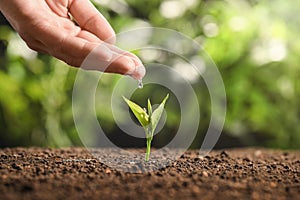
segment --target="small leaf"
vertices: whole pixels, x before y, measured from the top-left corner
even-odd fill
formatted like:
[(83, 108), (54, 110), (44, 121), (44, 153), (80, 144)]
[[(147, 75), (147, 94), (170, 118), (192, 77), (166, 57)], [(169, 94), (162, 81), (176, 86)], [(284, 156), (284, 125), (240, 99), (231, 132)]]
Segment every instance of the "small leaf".
[(169, 96), (169, 93), (164, 99), (162, 102), (152, 114), (151, 118), (150, 122), (151, 121), (152, 134), (153, 134), (160, 119), (163, 112), (164, 106)]
[(130, 108), (134, 114), (135, 116), (143, 127), (147, 127), (145, 126), (149, 125), (150, 121), (149, 122), (149, 117), (145, 110), (140, 107), (140, 106), (133, 102), (129, 100), (123, 96), (123, 98)]
[(152, 113), (152, 108), (151, 103), (149, 98), (148, 100), (148, 114), (150, 119), (151, 119)]

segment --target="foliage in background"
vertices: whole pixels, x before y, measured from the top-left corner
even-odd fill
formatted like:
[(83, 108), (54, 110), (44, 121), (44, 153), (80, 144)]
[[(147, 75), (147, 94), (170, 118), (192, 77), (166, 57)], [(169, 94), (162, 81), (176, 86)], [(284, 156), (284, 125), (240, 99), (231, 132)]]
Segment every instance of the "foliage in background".
[[(250, 1), (237, 0), (219, 1), (181, 0), (156, 0), (150, 1), (128, 0), (94, 0), (95, 5), (108, 19), (117, 33), (134, 28), (149, 26), (170, 28), (185, 34), (200, 43), (216, 63), (222, 75), (225, 84), (227, 95), (227, 116), (223, 134), (236, 138), (245, 145), (255, 145), (284, 148), (300, 148), (299, 106), (300, 82), (298, 77), (300, 73), (300, 41), (299, 37), (300, 19), (296, 17), (298, 13), (299, 0), (286, 2), (277, 0), (273, 1)], [(76, 73), (76, 69), (68, 67), (63, 63), (45, 55), (38, 54), (28, 49), (17, 35), (9, 26), (3, 24), (0, 28), (1, 49), (0, 53), (0, 146), (32, 145), (55, 146), (81, 145), (72, 119), (71, 100), (72, 88)], [(205, 134), (209, 121), (209, 96), (205, 94), (205, 86), (200, 79), (196, 85), (199, 96), (202, 118), (199, 131), (199, 139)], [(96, 109), (103, 113), (99, 119), (112, 134), (116, 131), (111, 114), (103, 112), (106, 108), (100, 104), (96, 104)], [(178, 109), (170, 104), (169, 120), (165, 132), (172, 132), (178, 123)], [(115, 75), (106, 75), (102, 82), (104, 88), (102, 93), (111, 93), (114, 84), (119, 77)], [(163, 98), (154, 88), (145, 87), (143, 96), (149, 96), (159, 99)], [(144, 61), (154, 61), (149, 56), (136, 52)], [(145, 100), (136, 95), (135, 102), (141, 102)], [(168, 63), (176, 65), (176, 59)], [(101, 95), (101, 101), (105, 101), (105, 95)], [(194, 147), (200, 144), (196, 141)]]

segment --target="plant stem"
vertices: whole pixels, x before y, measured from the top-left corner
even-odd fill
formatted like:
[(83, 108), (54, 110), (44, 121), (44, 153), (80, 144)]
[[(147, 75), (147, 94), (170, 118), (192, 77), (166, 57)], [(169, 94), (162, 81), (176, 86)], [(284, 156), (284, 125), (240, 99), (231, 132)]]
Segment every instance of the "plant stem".
[(146, 153), (145, 160), (146, 162), (149, 161), (151, 146), (151, 137), (148, 137), (146, 142), (147, 148), (146, 149)]

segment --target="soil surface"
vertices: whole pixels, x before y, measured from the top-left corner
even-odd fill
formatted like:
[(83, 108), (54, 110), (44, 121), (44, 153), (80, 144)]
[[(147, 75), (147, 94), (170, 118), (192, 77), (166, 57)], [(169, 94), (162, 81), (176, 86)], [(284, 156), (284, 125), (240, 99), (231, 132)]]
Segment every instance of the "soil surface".
[[(119, 153), (110, 149), (93, 150), (92, 152), (82, 148), (55, 149), (35, 148), (9, 148), (0, 150), (0, 199), (290, 199), (295, 200), (300, 199), (300, 151), (285, 151), (262, 149), (236, 149), (213, 151), (204, 157), (199, 157), (198, 151), (187, 151), (176, 161), (164, 160), (160, 162), (159, 156), (166, 157), (169, 152), (164, 152), (152, 156), (150, 162), (146, 163), (137, 157), (131, 158), (124, 156), (118, 157)], [(100, 153), (113, 160), (96, 158)], [(145, 150), (131, 150), (137, 152), (142, 152)], [(118, 164), (120, 168), (116, 171)], [(167, 164), (166, 168), (162, 163)]]

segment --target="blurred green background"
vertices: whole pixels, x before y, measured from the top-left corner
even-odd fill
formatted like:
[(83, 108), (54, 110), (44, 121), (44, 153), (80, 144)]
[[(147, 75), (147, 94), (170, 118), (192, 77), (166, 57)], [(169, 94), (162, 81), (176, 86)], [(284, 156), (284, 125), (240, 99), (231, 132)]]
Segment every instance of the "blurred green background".
[[(277, 0), (270, 1), (242, 0), (214, 1), (186, 0), (154, 0), (150, 1), (130, 0), (93, 0), (94, 4), (109, 21), (117, 33), (135, 28), (152, 26), (174, 29), (194, 39), (201, 44), (217, 65), (223, 78), (227, 95), (227, 113), (224, 129), (216, 148), (247, 146), (262, 146), (266, 147), (300, 149), (300, 65), (300, 23), (299, 12), (300, 0), (283, 1)], [(30, 50), (1, 16), (0, 38), (0, 147), (23, 146), (47, 146), (56, 147), (76, 145), (82, 145), (75, 129), (72, 114), (72, 89), (77, 70), (51, 57)], [(202, 119), (197, 137), (191, 147), (195, 148), (201, 146), (201, 139), (206, 132), (209, 121), (209, 112), (210, 100), (205, 88), (199, 79), (199, 94)], [(135, 143), (129, 138), (123, 138), (116, 127), (110, 114), (102, 114), (99, 119), (108, 131), (111, 138), (115, 139), (120, 146), (144, 146), (143, 142)], [(164, 132), (172, 132), (177, 127), (179, 111), (174, 108), (168, 110), (171, 120), (164, 129)], [(102, 93), (111, 93), (114, 84), (119, 77), (118, 75), (106, 75)], [(144, 93), (149, 96), (153, 91), (149, 88), (145, 88)], [(96, 109), (103, 111), (105, 107), (97, 104)], [(153, 144), (158, 146), (162, 143), (157, 139)], [(158, 96), (154, 101), (160, 102), (162, 97)], [(137, 97), (137, 101), (141, 102), (146, 99)], [(136, 52), (143, 59), (147, 59), (146, 57)]]

